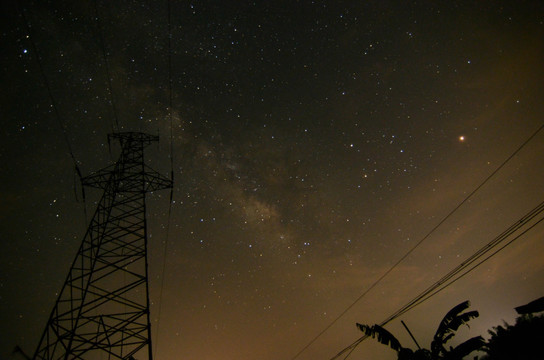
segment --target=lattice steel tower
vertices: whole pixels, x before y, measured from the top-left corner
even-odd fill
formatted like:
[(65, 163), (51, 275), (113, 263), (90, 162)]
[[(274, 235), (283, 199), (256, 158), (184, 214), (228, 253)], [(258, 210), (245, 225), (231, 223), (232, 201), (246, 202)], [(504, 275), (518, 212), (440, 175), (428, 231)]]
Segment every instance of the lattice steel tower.
[(90, 359), (94, 360), (123, 359), (152, 360), (149, 305), (146, 208), (145, 196), (147, 192), (171, 188), (173, 182), (145, 165), (143, 153), (146, 146), (158, 140), (157, 136), (134, 132), (109, 134), (109, 139), (117, 139), (121, 145), (121, 155), (116, 163), (83, 178), (83, 185), (103, 189), (104, 193), (99, 203), (53, 309), (33, 359)]

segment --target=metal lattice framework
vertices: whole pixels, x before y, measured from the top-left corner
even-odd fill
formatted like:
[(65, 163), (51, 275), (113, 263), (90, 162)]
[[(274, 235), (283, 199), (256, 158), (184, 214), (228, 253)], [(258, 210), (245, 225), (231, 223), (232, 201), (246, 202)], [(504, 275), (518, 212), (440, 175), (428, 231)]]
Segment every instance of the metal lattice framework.
[(144, 164), (144, 148), (153, 142), (158, 141), (158, 137), (136, 132), (113, 133), (110, 138), (119, 140), (122, 149), (118, 162), (82, 179), (83, 185), (103, 189), (104, 193), (99, 203), (53, 309), (33, 359), (145, 359), (152, 360), (150, 326), (148, 279), (146, 208), (145, 196), (146, 192), (172, 188), (172, 181), (156, 172)]

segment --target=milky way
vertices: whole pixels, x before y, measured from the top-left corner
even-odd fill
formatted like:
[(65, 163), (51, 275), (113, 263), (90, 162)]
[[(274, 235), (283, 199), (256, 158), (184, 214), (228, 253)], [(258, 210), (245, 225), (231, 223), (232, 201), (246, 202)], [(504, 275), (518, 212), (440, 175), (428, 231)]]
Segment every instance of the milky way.
[[(170, 218), (167, 191), (150, 194), (148, 213), (152, 331), (156, 359), (291, 359), (351, 305), (345, 314), (297, 358), (328, 359), (361, 335), (354, 323), (379, 323), (542, 201), (544, 133), (538, 133), (413, 252), (353, 306), (353, 302), (487, 178), (543, 124), (544, 6), (538, 1), (460, 2), (351, 1), (171, 2), (171, 78), (168, 71), (168, 4), (133, 1), (64, 3), (27, 1), (4, 7), (2, 39), (2, 181), (0, 283), (1, 357), (8, 359), (15, 344), (32, 354), (84, 233), (99, 193), (88, 191), (83, 202), (68, 143), (83, 174), (109, 165), (118, 150), (106, 142), (117, 117), (122, 130), (159, 134), (162, 142), (145, 150), (149, 166), (169, 176), (170, 131), (173, 135), (174, 192)], [(462, 341), (516, 316), (513, 308), (544, 295), (543, 226), (538, 226), (465, 278), (402, 317), (422, 344), (428, 345), (443, 313), (463, 300), (470, 300), (481, 316), (458, 334)], [(395, 352), (368, 340), (353, 353), (353, 358), (376, 357), (394, 360)], [(411, 340), (397, 320), (388, 327), (408, 347)], [(58, 111), (57, 117), (40, 70), (41, 64)], [(168, 110), (170, 77), (172, 81), (172, 128)], [(31, 27), (28, 33), (21, 11)], [(111, 95), (106, 68), (111, 74)]]

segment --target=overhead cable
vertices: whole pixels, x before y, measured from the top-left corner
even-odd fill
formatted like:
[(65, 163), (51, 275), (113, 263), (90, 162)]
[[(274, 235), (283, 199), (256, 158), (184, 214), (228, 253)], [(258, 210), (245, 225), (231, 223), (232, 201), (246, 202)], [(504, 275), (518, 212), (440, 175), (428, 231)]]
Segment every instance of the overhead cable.
[(441, 220), (421, 239), (375, 281), (357, 298), (331, 322), (320, 332), (309, 341), (291, 360), (295, 360), (342, 317), (350, 310), (386, 277), (401, 263), (408, 257), (426, 240), (441, 226), (460, 208), (473, 197), (473, 195), (477, 192), (496, 174), (516, 155), (544, 128), (544, 123), (539, 128), (530, 135), (523, 143), (488, 176), (471, 192)]
[(115, 121), (115, 125), (110, 121), (111, 128), (114, 133), (120, 131), (118, 113), (114, 96), (113, 92), (112, 79), (104, 40), (100, 19), (98, 9), (97, 0), (94, 0), (95, 20), (97, 25), (100, 45), (103, 59), (106, 71), (108, 87), (108, 91), (112, 108), (113, 116)]
[[(542, 202), (508, 228), (470, 256), (453, 269), (406, 304), (379, 324), (382, 327), (419, 305), (448, 287), (471, 272), (485, 262), (497, 254), (543, 221), (544, 221), (544, 202)], [(344, 359), (348, 357), (354, 349), (357, 346), (369, 336), (364, 335), (337, 354), (331, 360), (336, 359), (349, 351), (348, 355)]]
[[(173, 127), (172, 110), (173, 106), (172, 67), (172, 54), (171, 41), (172, 37), (171, 22), (171, 4), (170, 0), (166, 0), (167, 4), (167, 42), (168, 74), (168, 116), (170, 128), (170, 169), (172, 184), (174, 180), (173, 161)], [(173, 193), (174, 187), (173, 184), (170, 193), (166, 230), (166, 238), (164, 248), (161, 276), (161, 281), (159, 293), (157, 330), (155, 337), (154, 356), (156, 356), (158, 349), (158, 344), (162, 310), (163, 306), (163, 295), (165, 284), (166, 267), (171, 218), (173, 199)]]
[[(33, 51), (35, 55), (39, 70), (51, 102), (51, 106), (59, 125), (70, 156), (73, 162), (75, 171), (81, 182), (82, 174), (74, 154), (73, 149), (68, 136), (66, 127), (58, 109), (57, 103), (53, 95), (49, 81), (46, 75), (41, 61), (41, 57), (39, 53), (38, 48), (34, 40), (31, 27), (23, 9), (19, 8), (19, 10), (28, 34), (27, 38), (29, 39)], [(83, 201), (85, 201), (85, 193), (82, 186), (82, 191)], [(84, 208), (86, 213), (85, 206)]]

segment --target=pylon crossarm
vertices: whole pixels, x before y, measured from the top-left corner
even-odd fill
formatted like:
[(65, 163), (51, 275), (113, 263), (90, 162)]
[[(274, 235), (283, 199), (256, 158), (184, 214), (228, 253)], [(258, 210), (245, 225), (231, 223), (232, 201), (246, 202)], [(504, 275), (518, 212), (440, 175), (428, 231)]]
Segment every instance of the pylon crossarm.
[(150, 326), (147, 260), (147, 228), (145, 216), (145, 193), (173, 187), (171, 181), (144, 164), (143, 149), (159, 138), (146, 134), (126, 132), (113, 134), (109, 137), (120, 140), (122, 150), (118, 162), (81, 179), (84, 185), (105, 190), (95, 212), (52, 311), (33, 359), (61, 360), (86, 359), (98, 359), (104, 355), (111, 359), (128, 359), (135, 356), (140, 360), (152, 360)]
[(111, 176), (115, 169), (115, 164), (114, 164), (90, 174), (91, 175), (86, 176), (81, 179), (83, 185), (86, 186), (102, 189), (104, 189), (109, 182)]

